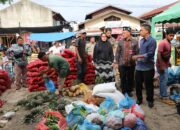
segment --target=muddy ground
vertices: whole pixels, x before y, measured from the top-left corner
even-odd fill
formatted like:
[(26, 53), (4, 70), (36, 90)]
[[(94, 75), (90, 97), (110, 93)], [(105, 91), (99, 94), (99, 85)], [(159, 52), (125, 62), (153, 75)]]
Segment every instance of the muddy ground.
[[(177, 114), (177, 111), (175, 106), (170, 106), (163, 103), (158, 99), (158, 89), (156, 89), (155, 92), (155, 105), (153, 109), (148, 108), (146, 100), (143, 105), (141, 105), (142, 108), (145, 112), (146, 118), (145, 116), (145, 121), (149, 129), (150, 130), (180, 130), (180, 115)], [(20, 100), (26, 97), (30, 94), (25, 88), (21, 88), (23, 89), (17, 91), (14, 89), (7, 90), (0, 98), (6, 101), (5, 105), (1, 108), (0, 109), (1, 115), (0, 113), (0, 118), (2, 118), (2, 112), (10, 111), (13, 110), (17, 110), (17, 111), (14, 117), (8, 122), (4, 128), (0, 128), (2, 130), (34, 130), (36, 124), (26, 125), (21, 122), (23, 122), (23, 118), (27, 111), (26, 111), (21, 108), (16, 106), (16, 103)], [(145, 95), (144, 98), (145, 99)]]

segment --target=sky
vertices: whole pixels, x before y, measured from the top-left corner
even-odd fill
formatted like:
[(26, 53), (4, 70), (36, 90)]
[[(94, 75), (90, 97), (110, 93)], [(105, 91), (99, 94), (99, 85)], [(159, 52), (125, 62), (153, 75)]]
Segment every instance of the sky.
[[(83, 22), (85, 19), (86, 14), (90, 13), (93, 11), (108, 5), (113, 5), (120, 8), (128, 10), (132, 12), (132, 16), (139, 16), (149, 11), (176, 1), (178, 0), (30, 0), (32, 1), (39, 4), (43, 5), (55, 11), (60, 13), (67, 21), (72, 21)], [(0, 9), (6, 8), (9, 4), (4, 5), (0, 4)], [(18, 2), (20, 0), (13, 0), (14, 2)]]

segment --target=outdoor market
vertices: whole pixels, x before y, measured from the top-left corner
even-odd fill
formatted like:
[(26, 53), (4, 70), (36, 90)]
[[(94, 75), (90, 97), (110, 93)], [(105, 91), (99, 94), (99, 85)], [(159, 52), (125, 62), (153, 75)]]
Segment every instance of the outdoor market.
[[(130, 11), (111, 5), (98, 9), (90, 13), (85, 15), (85, 21), (78, 24), (78, 29), (74, 28), (76, 22), (69, 22), (65, 20), (61, 14), (30, 0), (21, 0), (17, 2), (10, 1), (10, 5), (0, 11), (0, 129), (5, 130), (179, 130), (180, 126), (180, 40), (180, 0), (153, 10), (138, 17), (132, 16)], [(35, 26), (31, 20), (31, 26), (25, 19), (21, 20), (27, 16), (22, 16), (16, 26), (3, 26), (10, 24), (3, 19), (7, 15), (9, 11), (14, 13), (11, 19), (15, 17), (15, 12), (18, 11), (19, 4), (28, 11), (32, 10), (32, 12), (36, 10), (37, 14), (31, 13), (37, 16), (40, 9), (40, 14), (52, 19), (53, 27), (46, 24), (47, 20), (42, 20), (42, 26)], [(6, 5), (5, 1), (0, 1), (0, 5)], [(150, 17), (151, 22), (148, 21)]]

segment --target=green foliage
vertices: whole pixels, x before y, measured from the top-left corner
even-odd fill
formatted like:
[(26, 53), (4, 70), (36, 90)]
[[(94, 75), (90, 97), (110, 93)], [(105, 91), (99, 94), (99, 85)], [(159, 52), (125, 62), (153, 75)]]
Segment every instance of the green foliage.
[[(67, 101), (63, 98), (61, 98), (57, 95), (53, 93), (47, 92), (41, 92), (43, 93), (33, 94), (27, 97), (27, 99), (24, 99), (18, 102), (17, 105), (18, 106), (20, 106), (26, 109), (31, 111), (26, 115), (25, 116), (23, 122), (27, 124), (34, 123), (40, 121), (37, 119), (41, 119), (41, 118), (46, 110), (51, 109), (53, 111), (58, 111), (64, 116), (66, 116), (65, 107), (68, 103), (69, 104), (71, 103)], [(53, 126), (52, 130), (56, 130), (56, 126)], [(40, 118), (37, 118), (38, 117)]]
[(1, 3), (4, 4), (7, 2), (9, 2), (9, 5), (12, 1), (13, 3), (13, 0), (0, 0), (0, 5)]

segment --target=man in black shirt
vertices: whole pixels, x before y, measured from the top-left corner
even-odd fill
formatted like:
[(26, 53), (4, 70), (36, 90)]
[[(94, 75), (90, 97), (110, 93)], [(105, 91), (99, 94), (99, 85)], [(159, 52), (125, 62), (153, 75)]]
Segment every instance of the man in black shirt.
[(77, 62), (78, 74), (78, 79), (80, 83), (82, 83), (84, 79), (86, 68), (86, 49), (85, 51), (86, 45), (86, 33), (85, 31), (81, 31), (80, 33), (80, 37), (81, 38), (77, 39), (76, 46)]

